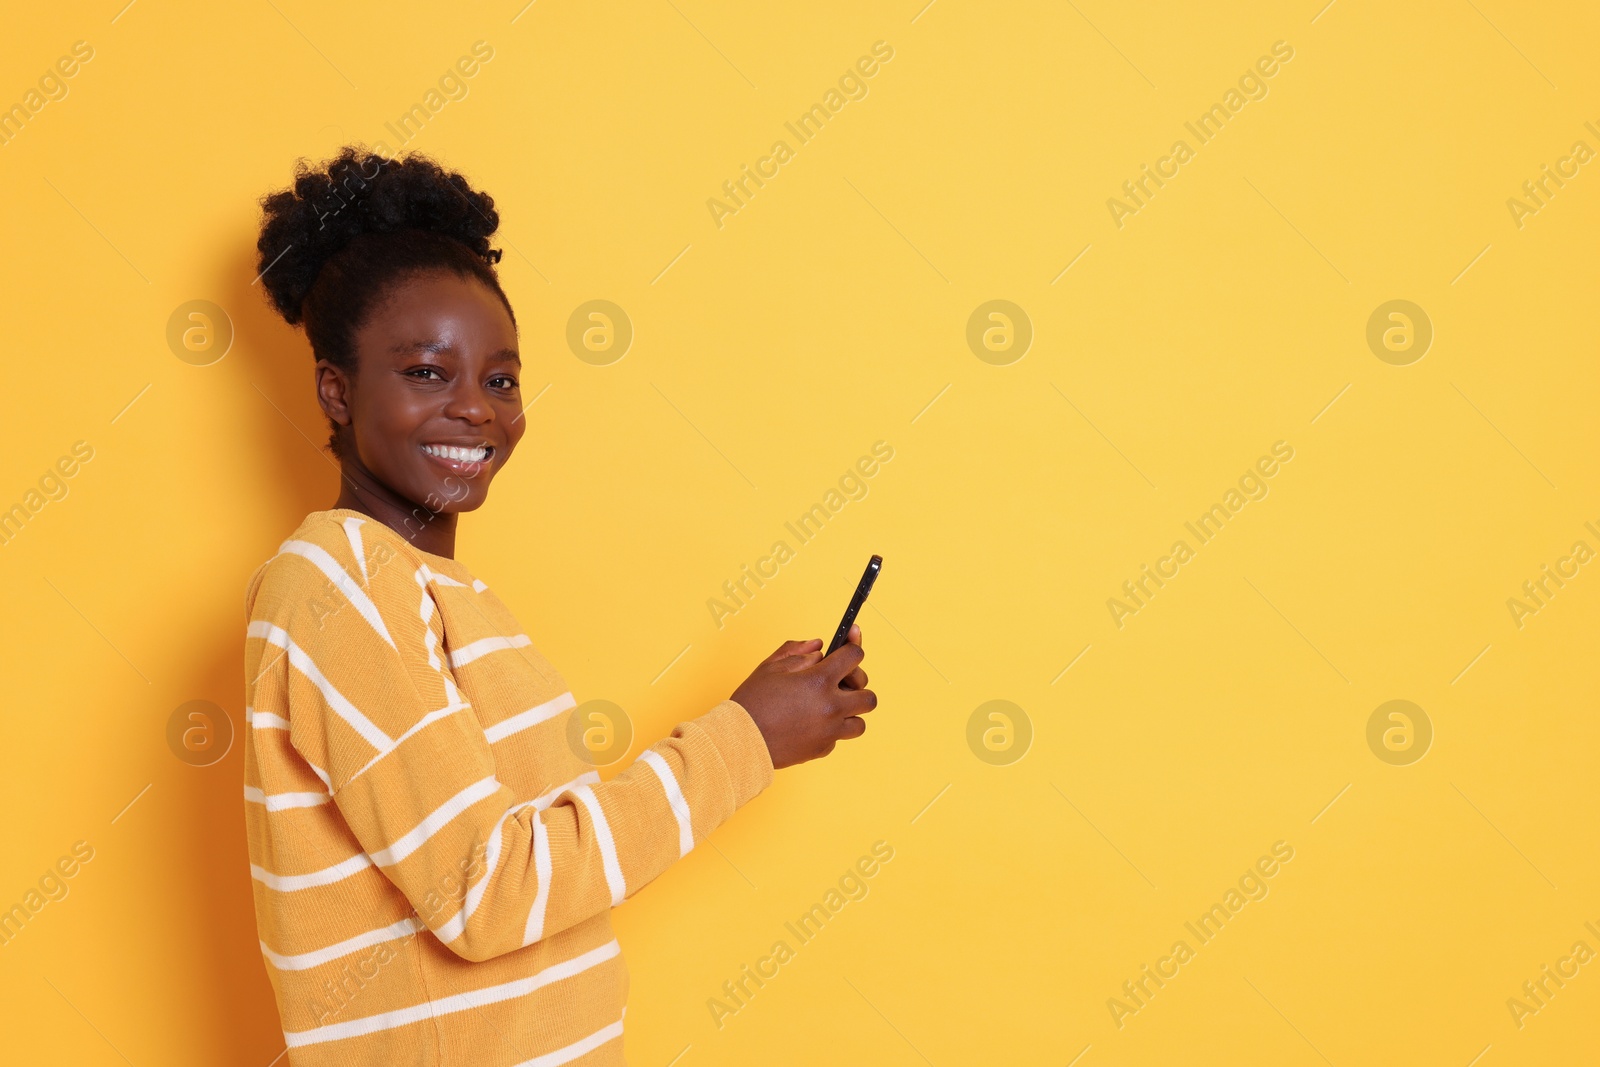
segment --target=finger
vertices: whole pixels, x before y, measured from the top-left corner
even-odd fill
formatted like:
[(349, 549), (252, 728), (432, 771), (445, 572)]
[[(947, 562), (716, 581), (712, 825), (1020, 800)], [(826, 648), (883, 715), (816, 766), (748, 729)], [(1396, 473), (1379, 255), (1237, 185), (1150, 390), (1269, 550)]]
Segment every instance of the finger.
[(840, 727), (840, 739), (853, 739), (862, 736), (866, 730), (865, 720), (852, 716), (841, 720)]
[(836, 684), (841, 681), (857, 667), (865, 656), (860, 645), (847, 642), (821, 661), (820, 666), (830, 681)]
[(841, 689), (858, 690), (866, 688), (868, 681), (867, 673), (858, 667), (843, 679), (840, 684)]
[(846, 691), (835, 704), (836, 708), (842, 712), (847, 717), (860, 715), (869, 713), (877, 707), (878, 700), (875, 692), (867, 689)]
[(853, 623), (847, 636), (847, 640), (851, 643), (858, 645), (862, 645), (862, 636), (861, 629), (858, 623)]
[(817, 664), (822, 658), (822, 651), (818, 649), (812, 651), (768, 661), (774, 668), (788, 672), (793, 672), (803, 670)]
[(766, 662), (772, 662), (786, 657), (811, 651), (815, 649), (821, 649), (822, 643), (820, 639), (812, 639), (808, 640), (792, 640), (786, 641), (767, 657)]

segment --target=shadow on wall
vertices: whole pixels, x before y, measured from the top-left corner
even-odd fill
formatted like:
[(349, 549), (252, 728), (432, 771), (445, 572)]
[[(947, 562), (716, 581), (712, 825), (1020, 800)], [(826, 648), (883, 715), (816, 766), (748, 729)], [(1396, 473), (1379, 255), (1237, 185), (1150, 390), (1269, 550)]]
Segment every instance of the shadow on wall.
[(189, 1010), (210, 1017), (194, 1027), (201, 1062), (263, 1067), (283, 1051), (282, 1029), (259, 945), (244, 823), (244, 593), (252, 573), (309, 511), (330, 507), (337, 496), (339, 471), (325, 447), (326, 421), (312, 395), (312, 358), (302, 333), (286, 324), (270, 306), (260, 283), (252, 283), (258, 270), (254, 245), (240, 243), (214, 265), (218, 276), (212, 290), (234, 321), (233, 372), (249, 383), (239, 402), (239, 451), (254, 461), (239, 477), (258, 480), (248, 491), (259, 495), (261, 527), (242, 540), (230, 569), (214, 575), (204, 595), (221, 605), (226, 623), (208, 647), (198, 650), (187, 692), (204, 695), (226, 711), (233, 725), (233, 743), (226, 756), (211, 766), (177, 768), (183, 773), (171, 775), (184, 825), (165, 827), (164, 838), (178, 845), (172, 869), (189, 906), (181, 910), (204, 932), (202, 952), (182, 962), (200, 971), (195, 984), (209, 991), (207, 1001)]

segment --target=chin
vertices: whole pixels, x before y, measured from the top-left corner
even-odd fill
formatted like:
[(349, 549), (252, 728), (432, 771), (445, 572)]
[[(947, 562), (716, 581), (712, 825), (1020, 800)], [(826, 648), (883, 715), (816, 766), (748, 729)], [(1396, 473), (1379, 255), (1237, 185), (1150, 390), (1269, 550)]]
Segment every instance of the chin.
[(465, 495), (446, 501), (446, 510), (453, 513), (470, 512), (482, 507), (487, 501), (490, 489), (486, 478), (482, 484), (472, 485), (469, 492)]

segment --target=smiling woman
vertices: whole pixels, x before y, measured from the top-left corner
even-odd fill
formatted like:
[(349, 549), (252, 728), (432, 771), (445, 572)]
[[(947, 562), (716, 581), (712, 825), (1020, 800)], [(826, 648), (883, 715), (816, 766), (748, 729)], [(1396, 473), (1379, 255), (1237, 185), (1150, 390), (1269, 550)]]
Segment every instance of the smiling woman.
[(331, 425), (330, 448), (343, 462), (345, 480), (337, 507), (372, 507), (389, 524), (404, 523), (422, 548), (453, 555), (454, 513), (481, 507), (493, 474), (508, 459), (523, 431), (515, 316), (493, 268), (502, 254), (488, 245), (499, 219), (491, 198), (425, 156), (413, 155), (401, 161), (347, 147), (341, 155), (316, 170), (301, 163), (293, 188), (263, 198), (264, 221), (258, 243), (269, 299), (289, 323), (303, 325), (313, 348), (318, 400)]
[(497, 213), (490, 197), (421, 155), (395, 161), (353, 147), (319, 167), (299, 166), (293, 188), (266, 196), (258, 252), (269, 299), (289, 323), (303, 326), (315, 359), (315, 387), (343, 478), (334, 507), (310, 513), (251, 578), (247, 592), (245, 816), (261, 951), (275, 992), (291, 1065), (475, 1064), (620, 1064), (628, 978), (608, 914), (769, 785), (776, 768), (828, 754), (839, 739), (859, 736), (877, 699), (866, 687), (858, 627), (846, 645), (824, 658), (820, 640), (785, 642), (727, 699), (685, 722), (605, 783), (567, 735), (576, 698), (498, 597), (454, 557), (457, 515), (479, 508), (522, 435), (517, 323), (494, 270)]

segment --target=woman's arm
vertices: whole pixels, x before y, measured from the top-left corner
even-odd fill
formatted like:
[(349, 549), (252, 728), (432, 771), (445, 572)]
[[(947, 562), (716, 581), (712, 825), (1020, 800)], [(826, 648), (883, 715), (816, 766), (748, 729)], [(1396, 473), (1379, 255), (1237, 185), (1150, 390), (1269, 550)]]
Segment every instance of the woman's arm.
[(254, 601), (248, 635), (271, 646), (261, 653), (281, 656), (282, 700), (294, 748), (324, 782), (360, 849), (315, 872), (269, 872), (279, 892), (358, 876), (373, 864), (404, 894), (424, 923), (459, 956), (479, 961), (522, 947), (610, 908), (649, 882), (772, 782), (773, 764), (761, 731), (742, 706), (729, 699), (678, 727), (612, 780), (600, 784), (592, 772), (537, 800), (521, 801), (497, 778), (495, 760), (481, 723), (462, 697), (441, 642), (442, 631), (425, 569), (406, 553), (368, 571), (335, 540), (286, 544), (283, 567), (295, 569)]

